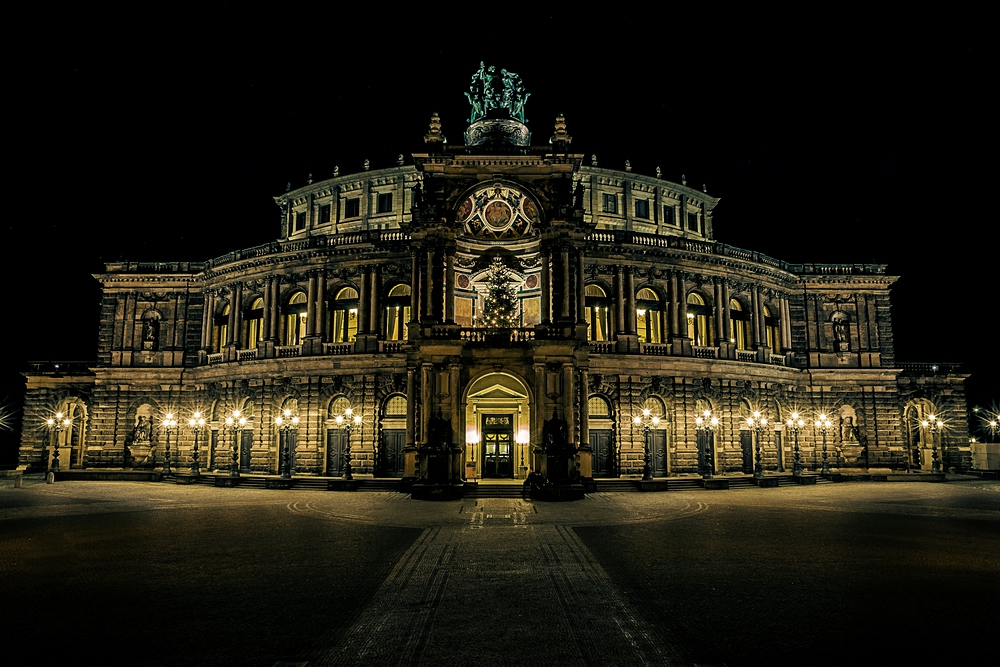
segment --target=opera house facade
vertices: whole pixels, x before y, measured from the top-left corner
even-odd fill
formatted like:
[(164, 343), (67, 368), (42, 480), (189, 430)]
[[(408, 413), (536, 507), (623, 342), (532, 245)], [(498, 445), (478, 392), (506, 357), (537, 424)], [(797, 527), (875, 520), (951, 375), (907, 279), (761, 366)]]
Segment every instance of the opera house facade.
[(31, 469), (144, 469), (203, 474), (398, 478), (403, 485), (457, 485), (493, 478), (592, 488), (595, 479), (749, 476), (862, 469), (904, 471), (963, 469), (970, 465), (962, 373), (944, 365), (901, 364), (894, 354), (889, 292), (896, 279), (880, 264), (801, 264), (726, 245), (713, 237), (713, 211), (720, 200), (693, 186), (600, 165), (596, 157), (575, 153), (563, 118), (557, 118), (551, 139), (533, 143), (524, 119), (525, 92), (516, 74), (481, 67), (467, 93), (473, 111), (462, 142), (447, 143), (436, 113), (431, 120), (423, 153), (397, 157), (393, 165), (314, 181), (276, 196), (281, 224), (279, 238), (208, 260), (165, 262), (121, 261), (105, 264), (95, 363), (37, 362), (29, 368), (20, 461)]

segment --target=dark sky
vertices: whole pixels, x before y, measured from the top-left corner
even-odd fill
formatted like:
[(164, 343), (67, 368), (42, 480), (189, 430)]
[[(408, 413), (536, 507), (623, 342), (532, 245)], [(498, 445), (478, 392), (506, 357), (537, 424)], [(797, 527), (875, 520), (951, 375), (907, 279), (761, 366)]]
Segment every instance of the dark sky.
[(843, 16), (725, 15), (720, 5), (698, 15), (659, 4), (656, 11), (626, 13), (544, 12), (491, 3), (488, 13), (448, 14), (436, 3), (419, 3), (413, 10), (367, 9), (338, 4), (319, 14), (287, 3), (264, 11), (214, 3), (189, 13), (101, 14), (89, 7), (30, 23), (44, 25), (44, 50), (7, 62), (9, 123), (13, 213), (3, 224), (4, 275), (9, 300), (4, 337), (3, 385), (17, 385), (25, 360), (92, 359), (96, 348), (99, 290), (90, 275), (112, 260), (203, 260), (276, 238), (279, 215), (271, 197), (307, 179), (359, 171), (365, 158), (376, 168), (393, 165), (398, 153), (420, 152), (430, 113), (438, 111), (450, 142), (460, 144), (469, 108), (462, 94), (481, 60), (519, 73), (531, 95), (525, 108), (535, 143), (547, 143), (556, 113), (565, 113), (575, 150), (617, 169), (628, 159), (636, 172), (678, 180), (681, 174), (721, 199), (714, 220), (718, 240), (794, 262), (884, 262), (899, 279), (892, 294), (897, 359), (965, 363), (973, 400), (1000, 402), (994, 316), (998, 235), (992, 210), (995, 109), (986, 100), (995, 83), (996, 47), (975, 35), (983, 17), (959, 16), (951, 21)]

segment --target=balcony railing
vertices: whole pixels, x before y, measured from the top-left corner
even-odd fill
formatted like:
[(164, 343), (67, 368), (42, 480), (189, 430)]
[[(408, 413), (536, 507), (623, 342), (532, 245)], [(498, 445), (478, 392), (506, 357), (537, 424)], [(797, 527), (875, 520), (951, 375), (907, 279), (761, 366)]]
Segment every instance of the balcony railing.
[(294, 345), (292, 346), (275, 346), (275, 355), (279, 358), (289, 358), (302, 356), (302, 345)]
[(736, 352), (736, 357), (737, 361), (746, 362), (752, 362), (756, 360), (756, 352), (749, 350), (742, 350), (738, 349)]
[(323, 343), (323, 352), (327, 355), (346, 355), (353, 354), (354, 350), (354, 343)]
[(242, 349), (237, 351), (237, 360), (240, 362), (256, 360), (257, 358), (257, 348), (250, 349)]
[(695, 358), (714, 359), (719, 357), (719, 347), (697, 346), (692, 347)]
[(207, 357), (207, 363), (210, 365), (219, 363), (223, 363), (225, 357), (224, 353), (210, 353)]

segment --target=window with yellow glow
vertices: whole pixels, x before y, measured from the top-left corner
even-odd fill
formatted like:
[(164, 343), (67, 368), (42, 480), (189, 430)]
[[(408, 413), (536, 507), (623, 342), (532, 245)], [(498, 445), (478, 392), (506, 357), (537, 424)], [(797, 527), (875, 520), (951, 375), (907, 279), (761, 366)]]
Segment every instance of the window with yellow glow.
[(392, 341), (407, 340), (407, 324), (410, 320), (411, 308), (411, 294), (409, 285), (401, 284), (395, 286), (391, 289), (385, 302), (384, 317), (384, 339)]
[(222, 352), (227, 342), (228, 334), (228, 324), (230, 311), (230, 307), (227, 303), (221, 310), (217, 312), (213, 319), (212, 348), (212, 352), (217, 353)]
[(712, 336), (710, 310), (701, 295), (693, 292), (687, 296), (687, 316), (688, 336), (695, 346), (712, 346)]
[(781, 353), (780, 325), (780, 318), (771, 315), (770, 309), (766, 306), (763, 307), (766, 343), (773, 353)]
[(644, 288), (637, 293), (636, 302), (636, 328), (640, 342), (651, 343), (662, 343), (661, 326), (661, 315), (659, 297), (652, 289)]
[(300, 345), (306, 334), (307, 304), (307, 298), (305, 292), (300, 291), (291, 296), (285, 309), (283, 337), (282, 341), (285, 346)]
[(738, 350), (750, 350), (749, 327), (749, 314), (738, 300), (732, 299), (730, 302), (730, 331), (731, 337), (730, 342), (734, 344)]
[(331, 342), (340, 343), (351, 342), (355, 340), (358, 326), (358, 293), (353, 287), (344, 287), (337, 292), (335, 299), (332, 303), (330, 311), (331, 334), (330, 338)]
[(256, 298), (244, 312), (242, 343), (244, 349), (248, 349), (257, 348), (258, 342), (262, 339), (263, 325), (263, 310), (264, 304), (262, 298)]
[(601, 286), (591, 284), (585, 286), (585, 317), (588, 324), (588, 339), (594, 341), (605, 341), (610, 339), (610, 302)]

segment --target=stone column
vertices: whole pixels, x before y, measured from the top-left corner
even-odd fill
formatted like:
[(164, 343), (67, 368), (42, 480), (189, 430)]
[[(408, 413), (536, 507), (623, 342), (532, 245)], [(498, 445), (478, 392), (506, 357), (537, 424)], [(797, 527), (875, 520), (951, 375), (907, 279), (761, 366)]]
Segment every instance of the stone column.
[(321, 270), (316, 274), (316, 291), (315, 308), (313, 329), (314, 333), (318, 338), (322, 339), (324, 334), (324, 323), (326, 319), (326, 313), (327, 309), (326, 304), (326, 278), (325, 271)]
[(404, 450), (404, 478), (414, 479), (416, 472), (417, 454), (415, 432), (415, 372), (413, 368), (407, 368), (406, 390), (407, 396), (406, 421), (406, 442)]
[(268, 332), (269, 338), (273, 341), (277, 342), (280, 332), (281, 305), (280, 302), (280, 282), (276, 277), (271, 281), (270, 288), (271, 292), (270, 309), (271, 313), (270, 328)]
[(578, 253), (577, 278), (576, 285), (576, 320), (578, 324), (586, 324), (585, 319), (585, 294), (586, 290), (585, 285), (585, 256), (583, 250), (579, 248)]
[(308, 277), (307, 288), (307, 319), (306, 336), (311, 336), (315, 335), (316, 319), (317, 277), (315, 273), (310, 273)]
[(372, 334), (377, 334), (379, 330), (381, 283), (380, 269), (378, 265), (371, 267), (370, 279), (371, 277), (370, 298), (369, 311), (368, 332)]
[(751, 290), (751, 309), (752, 321), (751, 325), (752, 341), (753, 348), (756, 349), (764, 343), (762, 335), (762, 315), (761, 304), (758, 286), (753, 286)]
[(636, 335), (636, 305), (633, 268), (630, 266), (625, 269), (625, 331), (631, 335)]
[(207, 349), (211, 348), (212, 330), (214, 323), (215, 297), (209, 290), (204, 291), (203, 310), (202, 332), (201, 341), (201, 348)]
[(432, 250), (426, 250), (426, 257), (427, 264), (426, 271), (425, 293), (426, 299), (424, 312), (426, 320), (434, 321), (434, 302), (437, 285), (438, 280), (435, 280), (435, 252)]
[(369, 273), (370, 267), (366, 267), (361, 268), (360, 282), (360, 290), (358, 306), (358, 316), (357, 335), (362, 336), (368, 333), (368, 329), (370, 302), (370, 286)]
[(541, 324), (545, 325), (551, 323), (551, 297), (549, 281), (550, 281), (550, 254), (548, 250), (544, 250), (541, 255), (541, 269), (540, 273), (541, 295)]
[(782, 296), (780, 301), (781, 307), (781, 328), (783, 352), (787, 353), (792, 348), (791, 328), (789, 302), (787, 296)]
[(620, 264), (616, 269), (615, 284), (615, 313), (616, 317), (615, 330), (616, 334), (622, 334), (626, 333), (625, 320), (625, 297), (624, 268)]
[(414, 249), (411, 253), (411, 323), (415, 323), (419, 322), (423, 319), (421, 315), (423, 306), (421, 286), (421, 274), (419, 268), (420, 260), (420, 255), (418, 251)]
[(272, 291), (272, 285), (273, 279), (269, 279), (264, 283), (263, 292), (263, 306), (262, 329), (260, 335), (261, 341), (270, 339), (272, 320), (272, 313), (271, 309), (273, 296)]
[(560, 251), (561, 261), (561, 277), (562, 291), (561, 318), (564, 322), (570, 318), (570, 301), (571, 295), (570, 264), (569, 249), (565, 247)]
[(454, 248), (450, 248), (446, 250), (446, 267), (445, 284), (446, 288), (445, 295), (445, 322), (448, 324), (454, 324), (455, 310), (455, 287), (454, 264)]
[(227, 327), (227, 339), (225, 345), (232, 345), (236, 339), (235, 333), (236, 327), (236, 314), (238, 310), (238, 289), (235, 285), (230, 287), (229, 297), (230, 305)]
[(728, 312), (728, 305), (724, 301), (723, 288), (722, 281), (716, 276), (713, 280), (713, 286), (714, 314), (716, 337), (716, 346), (722, 346), (728, 339), (725, 333), (725, 316)]

